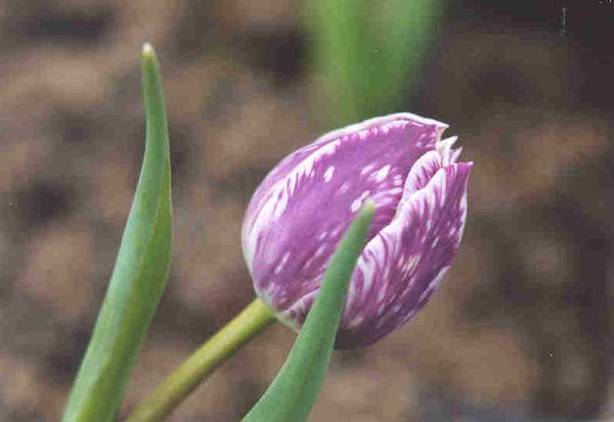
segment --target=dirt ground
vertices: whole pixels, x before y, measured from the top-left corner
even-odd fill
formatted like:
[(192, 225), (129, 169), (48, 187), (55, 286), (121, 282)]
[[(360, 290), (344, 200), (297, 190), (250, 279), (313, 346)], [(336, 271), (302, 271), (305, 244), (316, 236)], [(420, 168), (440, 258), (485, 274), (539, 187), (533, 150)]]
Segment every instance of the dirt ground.
[[(0, 336), (0, 421), (58, 421), (107, 284), (138, 174), (143, 147), (144, 126), (138, 62), (143, 41), (154, 43), (162, 63), (170, 121), (175, 219), (175, 249), (170, 281), (133, 375), (122, 410), (122, 416), (192, 350), (253, 298), (253, 291), (240, 253), (240, 225), (248, 198), (269, 169), (286, 154), (329, 129), (325, 115), (315, 104), (318, 91), (309, 61), (309, 39), (302, 23), (300, 3), (284, 0), (181, 0), (172, 2), (85, 0), (0, 0)], [(612, 94), (614, 5), (596, 1), (589, 13), (576, 2), (516, 2), (513, 6), (477, 0), (450, 3), (422, 80), (405, 104), (405, 110), (451, 123), (450, 134), (459, 134), (466, 159), (475, 162), (469, 193), (469, 217), (461, 251), (441, 290), (413, 321), (370, 348), (335, 353), (330, 374), (310, 420), (351, 422), (603, 420), (614, 418), (613, 360), (614, 166), (614, 98)], [(232, 358), (173, 415), (171, 421), (236, 421), (253, 405), (281, 365), (295, 335), (279, 324)], [(560, 26), (561, 7), (567, 7), (568, 25)]]

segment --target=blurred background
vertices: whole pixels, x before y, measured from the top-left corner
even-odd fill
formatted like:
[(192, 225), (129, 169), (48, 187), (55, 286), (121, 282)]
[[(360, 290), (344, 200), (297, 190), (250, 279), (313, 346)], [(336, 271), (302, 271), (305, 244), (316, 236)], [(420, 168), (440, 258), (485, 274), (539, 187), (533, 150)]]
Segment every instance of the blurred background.
[[(0, 421), (53, 421), (59, 418), (106, 287), (132, 197), (143, 152), (144, 123), (138, 58), (143, 41), (154, 43), (162, 64), (170, 122), (176, 235), (171, 278), (129, 386), (122, 415), (200, 343), (250, 301), (254, 294), (240, 254), (240, 225), (247, 200), (265, 174), (283, 156), (327, 130), (368, 117), (403, 110), (451, 123), (448, 135), (459, 134), (465, 159), (475, 161), (469, 194), (470, 213), (461, 251), (441, 290), (414, 320), (371, 348), (335, 353), (327, 382), (312, 415), (312, 421), (614, 421), (613, 331), (614, 195), (614, 4), (608, 1), (366, 0), (180, 0), (170, 2), (91, 0), (0, 0)], [(238, 421), (262, 393), (282, 363), (295, 335), (277, 324), (231, 359), (172, 416), (172, 421)]]

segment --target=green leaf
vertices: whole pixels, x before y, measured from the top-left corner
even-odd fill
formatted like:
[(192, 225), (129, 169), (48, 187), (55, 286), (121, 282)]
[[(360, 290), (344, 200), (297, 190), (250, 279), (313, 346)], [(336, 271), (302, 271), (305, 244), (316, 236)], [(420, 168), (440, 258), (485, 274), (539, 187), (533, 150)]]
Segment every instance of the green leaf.
[(365, 0), (313, 0), (306, 3), (306, 21), (312, 43), (312, 52), (315, 69), (319, 75), (326, 93), (324, 104), (332, 104), (333, 123), (346, 123), (398, 111), (407, 95), (418, 83), (429, 54), (429, 47), (435, 37), (437, 25), (444, 10), (444, 3), (440, 0), (388, 0), (381, 2)]
[(242, 422), (298, 422), (306, 420), (319, 392), (326, 374), (345, 300), (347, 289), (358, 258), (362, 251), (375, 209), (372, 203), (368, 203), (363, 208), (348, 230), (332, 258), (325, 274), (321, 289), (313, 306), (283, 367), (262, 397), (244, 418)]
[(135, 195), (124, 232), (107, 293), (98, 316), (92, 337), (73, 386), (63, 418), (63, 422), (107, 422), (113, 419), (122, 399), (124, 388), (164, 289), (170, 268), (172, 241), (171, 181), (167, 121), (158, 62), (151, 46), (147, 44), (143, 47), (142, 60), (142, 73), (147, 125), (144, 158)]

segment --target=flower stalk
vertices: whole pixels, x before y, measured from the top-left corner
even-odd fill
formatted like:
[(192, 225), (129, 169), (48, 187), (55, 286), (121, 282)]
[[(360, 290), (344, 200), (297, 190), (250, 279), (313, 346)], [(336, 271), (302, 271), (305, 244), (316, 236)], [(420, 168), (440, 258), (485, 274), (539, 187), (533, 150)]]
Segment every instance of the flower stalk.
[(246, 343), (261, 332), (276, 319), (268, 306), (258, 299), (255, 299), (241, 312), (225, 326), (210, 338), (165, 379), (159, 386), (139, 403), (131, 415), (127, 418), (126, 422), (150, 422), (163, 420), (184, 400), (220, 365)]

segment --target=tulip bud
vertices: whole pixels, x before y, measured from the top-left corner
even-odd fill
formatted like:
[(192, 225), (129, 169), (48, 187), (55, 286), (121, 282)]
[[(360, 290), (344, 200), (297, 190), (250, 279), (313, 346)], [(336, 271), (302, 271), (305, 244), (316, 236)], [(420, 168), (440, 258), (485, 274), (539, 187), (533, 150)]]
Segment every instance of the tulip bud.
[(461, 241), (466, 215), (467, 180), (473, 163), (456, 162), (461, 150), (451, 148), (457, 137), (440, 140), (446, 124), (407, 113), (399, 113), (366, 121), (328, 133), (284, 158), (265, 178), (254, 194), (247, 209), (242, 228), (243, 251), (257, 294), (275, 313), (281, 321), (299, 330), (318, 292), (326, 267), (342, 236), (367, 197), (375, 203), (376, 211), (366, 245), (353, 274), (336, 340), (337, 349), (369, 345), (410, 319), (427, 301), (448, 269)]

